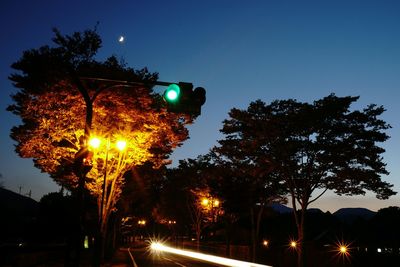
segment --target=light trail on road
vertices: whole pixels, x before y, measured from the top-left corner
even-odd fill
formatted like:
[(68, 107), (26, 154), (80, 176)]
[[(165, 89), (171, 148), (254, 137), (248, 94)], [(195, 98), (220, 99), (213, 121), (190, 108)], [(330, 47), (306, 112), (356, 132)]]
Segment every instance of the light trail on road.
[(273, 266), (264, 265), (248, 262), (231, 259), (222, 257), (205, 254), (197, 252), (190, 251), (178, 249), (170, 247), (158, 242), (153, 242), (150, 247), (153, 251), (160, 252), (165, 252), (197, 259), (213, 263), (226, 266), (235, 267), (271, 267)]

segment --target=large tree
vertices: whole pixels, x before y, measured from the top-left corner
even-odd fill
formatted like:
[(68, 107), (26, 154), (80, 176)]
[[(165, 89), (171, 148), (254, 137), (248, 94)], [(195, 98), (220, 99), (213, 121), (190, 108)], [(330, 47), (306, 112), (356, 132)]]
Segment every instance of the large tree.
[[(182, 114), (169, 113), (163, 106), (162, 97), (154, 92), (151, 85), (158, 77), (158, 73), (151, 73), (146, 69), (134, 70), (112, 56), (103, 61), (96, 60), (95, 56), (101, 46), (101, 40), (95, 29), (63, 36), (58, 30), (54, 30), (53, 46), (46, 45), (39, 48), (25, 51), (20, 59), (11, 66), (17, 71), (10, 76), (17, 91), (12, 97), (14, 103), (7, 108), (22, 119), (22, 125), (13, 127), (11, 137), (17, 142), (16, 151), (21, 157), (33, 159), (35, 167), (49, 174), (59, 184), (72, 191), (80, 185), (85, 187), (97, 200), (102, 231), (107, 230), (107, 219), (118, 201), (124, 182), (123, 175), (135, 166), (151, 161), (154, 166), (160, 166), (168, 163), (167, 158), (174, 148), (188, 138), (188, 132), (185, 125), (193, 119)], [(108, 145), (93, 152), (89, 168), (82, 168), (80, 152), (85, 152), (83, 158), (87, 156), (88, 140), (90, 136), (101, 136), (107, 141)], [(127, 147), (124, 152), (118, 152), (113, 145), (119, 137), (126, 141)], [(103, 202), (101, 195), (106, 191)]]
[[(225, 204), (225, 219), (227, 231), (232, 227), (232, 223), (240, 217), (247, 214), (250, 219), (251, 227), (251, 238), (252, 260), (255, 261), (257, 256), (261, 220), (266, 206), (275, 202), (286, 203), (286, 189), (284, 185), (277, 175), (273, 173), (270, 165), (266, 164), (263, 157), (263, 149), (257, 147), (255, 137), (250, 135), (262, 135), (265, 129), (256, 129), (257, 125), (253, 128), (251, 128), (253, 116), (242, 113), (237, 117), (234, 109), (230, 113), (232, 120), (225, 120), (221, 132), (225, 134), (225, 139), (218, 141), (220, 145), (213, 148), (211, 153), (215, 166), (215, 173), (214, 177), (217, 181), (212, 184), (213, 188), (220, 193), (224, 200)], [(229, 240), (229, 234), (226, 239)]]
[(271, 178), (281, 180), (287, 189), (290, 196), (298, 232), (298, 265), (303, 266), (304, 219), (305, 212), (308, 206), (324, 194), (329, 189), (339, 195), (364, 195), (367, 190), (374, 192), (378, 198), (385, 199), (394, 194), (390, 184), (381, 180), (381, 176), (388, 174), (385, 164), (381, 155), (385, 150), (377, 144), (387, 140), (388, 136), (385, 132), (390, 126), (378, 117), (385, 111), (382, 106), (370, 105), (362, 110), (351, 110), (350, 107), (359, 97), (338, 97), (334, 95), (330, 95), (311, 104), (290, 100), (277, 101), (267, 104), (259, 100), (252, 102), (246, 110), (232, 109), (229, 114), (230, 118), (224, 121), (224, 126), (222, 130), (226, 137), (221, 143), (222, 148), (234, 142), (236, 149), (230, 150), (231, 157), (241, 158), (250, 158), (247, 165), (254, 167), (260, 172), (267, 172)]

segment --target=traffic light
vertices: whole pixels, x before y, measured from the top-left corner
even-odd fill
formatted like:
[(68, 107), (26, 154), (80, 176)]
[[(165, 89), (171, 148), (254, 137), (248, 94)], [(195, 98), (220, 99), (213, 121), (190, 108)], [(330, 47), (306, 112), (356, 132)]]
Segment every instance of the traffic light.
[(164, 99), (167, 104), (167, 110), (171, 112), (182, 113), (190, 115), (197, 116), (201, 114), (201, 106), (205, 103), (206, 97), (206, 92), (204, 88), (198, 87), (193, 90), (193, 84), (191, 83), (180, 82), (177, 84), (170, 84), (164, 93)]

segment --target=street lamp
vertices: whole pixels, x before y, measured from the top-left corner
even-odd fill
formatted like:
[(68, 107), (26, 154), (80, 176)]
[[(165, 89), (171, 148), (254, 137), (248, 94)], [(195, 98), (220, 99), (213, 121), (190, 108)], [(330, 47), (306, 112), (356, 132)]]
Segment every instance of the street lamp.
[(218, 217), (218, 209), (220, 205), (220, 201), (218, 199), (211, 196), (209, 198), (205, 197), (201, 200), (201, 204), (209, 211), (212, 217), (212, 220), (213, 224), (216, 220), (217, 215)]
[[(103, 179), (102, 190), (102, 194), (100, 210), (99, 223), (101, 228), (103, 225), (103, 217), (105, 202), (106, 191), (107, 177), (108, 162), (109, 152), (111, 149), (111, 145), (110, 138), (106, 138), (106, 148), (104, 172)], [(89, 139), (89, 146), (94, 149), (99, 149), (102, 142), (102, 141), (99, 137), (93, 137)], [(118, 140), (115, 145), (120, 154), (121, 153), (126, 149), (127, 144), (125, 140)]]
[(146, 224), (146, 220), (139, 220), (138, 223), (138, 225), (145, 226)]

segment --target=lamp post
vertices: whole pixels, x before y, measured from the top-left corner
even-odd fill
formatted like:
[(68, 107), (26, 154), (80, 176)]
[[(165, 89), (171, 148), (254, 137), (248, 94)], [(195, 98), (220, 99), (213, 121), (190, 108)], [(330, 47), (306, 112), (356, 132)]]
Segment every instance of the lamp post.
[[(107, 187), (107, 176), (108, 166), (109, 152), (111, 149), (111, 143), (110, 138), (107, 138), (106, 141), (105, 159), (104, 164), (105, 164), (104, 169), (103, 178), (102, 189), (102, 193), (100, 209), (100, 216), (99, 220), (100, 226), (102, 226), (103, 220), (103, 215), (105, 211), (104, 210)], [(89, 146), (93, 148), (93, 149), (97, 149), (99, 148), (101, 143), (102, 143), (100, 139), (96, 137), (94, 137), (89, 140)], [(119, 153), (122, 153), (126, 148), (126, 141), (122, 140), (118, 140), (116, 143), (116, 147), (119, 152)], [(122, 160), (121, 155), (121, 154), (120, 155), (120, 159), (118, 160)]]
[[(103, 176), (102, 189), (102, 193), (100, 205), (99, 222), (99, 237), (98, 235), (99, 243), (99, 250), (100, 250), (99, 254), (100, 260), (103, 258), (104, 252), (104, 234), (106, 226), (105, 217), (106, 210), (105, 207), (107, 192), (107, 177), (108, 169), (109, 153), (111, 149), (111, 142), (109, 136), (106, 140), (106, 145)], [(126, 148), (126, 141), (120, 140), (116, 142), (115, 146), (119, 153), (119, 161), (123, 161), (122, 153)], [(89, 140), (89, 146), (95, 150), (99, 148), (102, 142), (100, 138), (94, 137)]]

